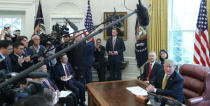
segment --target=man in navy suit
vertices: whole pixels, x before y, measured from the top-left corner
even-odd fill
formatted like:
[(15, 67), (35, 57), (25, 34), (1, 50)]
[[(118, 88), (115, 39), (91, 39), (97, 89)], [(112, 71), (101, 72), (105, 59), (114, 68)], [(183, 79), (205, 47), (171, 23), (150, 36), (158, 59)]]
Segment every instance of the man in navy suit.
[(8, 55), (10, 54), (12, 50), (13, 50), (12, 45), (10, 41), (2, 40), (0, 40), (0, 70), (4, 69), (7, 70), (7, 73), (12, 72), (12, 66), (11, 61)]
[[(106, 46), (106, 50), (108, 54), (108, 60), (110, 68), (110, 80), (119, 80), (123, 79), (121, 77), (121, 73), (120, 66), (121, 68), (121, 63), (123, 60), (123, 52), (125, 51), (125, 47), (123, 39), (122, 39), (116, 35), (118, 35), (117, 29), (115, 28), (113, 28), (112, 31), (112, 37), (107, 40)], [(116, 76), (117, 74), (117, 78)]]
[(149, 92), (153, 92), (160, 95), (163, 95), (172, 97), (177, 100), (181, 102), (184, 102), (185, 98), (182, 91), (183, 87), (183, 78), (178, 72), (174, 71), (175, 69), (175, 62), (173, 60), (169, 59), (167, 59), (166, 61), (165, 59), (164, 69), (159, 70), (159, 71), (154, 79), (154, 82), (153, 82), (145, 89)]
[(57, 64), (55, 70), (56, 68), (57, 74), (57, 80), (59, 80), (59, 82), (65, 84), (65, 87), (68, 89), (72, 90), (77, 96), (80, 100), (79, 103), (80, 101), (80, 106), (84, 106), (85, 105), (84, 101), (85, 103), (85, 86), (81, 83), (75, 79), (75, 74), (73, 69), (70, 64), (69, 64), (67, 55), (65, 53), (63, 54), (59, 57), (60, 63)]
[(93, 41), (91, 37), (90, 39), (86, 41), (86, 55), (87, 61), (86, 62), (87, 66), (87, 70), (85, 71), (85, 75), (86, 83), (88, 83), (92, 82), (92, 73), (91, 69), (93, 64), (94, 58), (94, 52), (95, 46)]
[[(54, 80), (50, 80), (52, 79), (48, 76), (48, 78), (43, 78), (42, 80), (43, 86), (44, 88), (48, 88), (48, 89), (52, 90), (52, 91), (57, 93), (57, 96), (61, 95), (60, 94), (60, 92), (58, 88), (53, 81)], [(67, 106), (77, 106), (77, 99), (74, 93), (69, 94), (68, 96), (61, 98), (59, 98), (59, 103), (66, 103)], [(44, 66), (40, 67), (40, 70), (46, 73), (48, 73), (47, 66), (46, 65), (42, 65)]]
[(160, 63), (155, 62), (156, 57), (156, 53), (154, 51), (150, 51), (152, 52), (149, 52), (148, 57), (149, 62), (144, 65), (144, 69), (143, 73), (140, 77), (141, 80), (143, 81), (147, 81), (151, 83), (153, 83), (151, 82), (155, 79), (154, 78), (156, 75), (158, 71), (159, 70), (161, 70), (159, 69), (163, 67), (159, 64)]

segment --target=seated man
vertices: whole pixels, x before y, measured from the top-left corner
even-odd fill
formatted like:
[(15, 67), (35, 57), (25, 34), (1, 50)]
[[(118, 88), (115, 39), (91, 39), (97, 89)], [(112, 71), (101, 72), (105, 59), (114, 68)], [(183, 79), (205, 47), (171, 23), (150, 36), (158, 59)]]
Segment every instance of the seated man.
[(14, 53), (10, 54), (11, 61), (13, 66), (12, 70), (14, 71), (12, 72), (20, 72), (29, 67), (33, 64), (29, 62), (31, 61), (29, 60), (31, 60), (29, 56), (24, 57), (23, 55), (24, 45), (20, 42), (15, 42), (13, 45), (13, 52)]
[(72, 90), (77, 96), (78, 97), (79, 97), (80, 106), (85, 106), (85, 86), (81, 83), (75, 79), (75, 74), (73, 69), (70, 64), (69, 64), (67, 55), (65, 53), (63, 54), (59, 57), (60, 62), (58, 63), (57, 64), (55, 69), (57, 74), (57, 81), (58, 79), (60, 84), (64, 84), (66, 88)]
[(182, 91), (183, 87), (183, 79), (181, 75), (177, 72), (173, 70), (175, 70), (175, 62), (173, 60), (169, 59), (167, 59), (166, 61), (165, 59), (164, 69), (159, 70), (157, 74), (154, 79), (154, 82), (145, 89), (149, 92), (153, 92), (160, 95), (163, 95), (172, 97), (177, 100), (181, 102), (184, 102), (185, 98)]
[(159, 63), (155, 62), (156, 57), (156, 53), (154, 51), (150, 51), (152, 52), (149, 52), (148, 57), (149, 62), (144, 65), (144, 71), (142, 75), (140, 77), (141, 80), (150, 82), (151, 84), (153, 80), (157, 73), (157, 71), (161, 69), (162, 67)]
[[(71, 94), (65, 97), (61, 98), (59, 98), (59, 102), (57, 103), (66, 103), (66, 106), (77, 106), (77, 99), (74, 93), (71, 93)], [(53, 81), (49, 78), (44, 78), (42, 79), (43, 85), (44, 88), (48, 88), (48, 89), (52, 90), (52, 91), (57, 93), (57, 97), (58, 96), (60, 95), (60, 91), (59, 90)], [(44, 65), (41, 67), (40, 68), (43, 72), (47, 73), (47, 69), (46, 65)]]

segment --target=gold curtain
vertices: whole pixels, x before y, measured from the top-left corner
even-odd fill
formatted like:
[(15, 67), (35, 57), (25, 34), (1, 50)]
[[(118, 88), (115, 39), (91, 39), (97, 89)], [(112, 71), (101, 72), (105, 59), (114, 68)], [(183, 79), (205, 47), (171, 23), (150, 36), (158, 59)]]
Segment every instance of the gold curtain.
[(160, 49), (164, 49), (168, 50), (168, 0), (151, 0), (151, 5), (150, 10), (151, 8), (150, 21), (149, 32), (148, 36), (148, 40), (149, 44), (148, 43), (149, 51), (155, 51), (158, 57)]
[[(210, 35), (210, 0), (206, 0), (207, 4), (207, 12), (208, 24), (208, 31), (209, 37)], [(209, 38), (209, 44), (210, 42), (210, 37)]]

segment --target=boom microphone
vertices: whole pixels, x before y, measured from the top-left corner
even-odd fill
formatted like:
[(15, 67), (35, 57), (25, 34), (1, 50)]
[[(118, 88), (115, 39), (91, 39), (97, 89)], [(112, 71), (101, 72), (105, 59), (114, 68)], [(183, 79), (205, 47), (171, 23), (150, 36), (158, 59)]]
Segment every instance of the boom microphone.
[(143, 26), (144, 27), (149, 25), (149, 20), (150, 22), (149, 15), (147, 8), (142, 5), (141, 0), (139, 0), (139, 4), (137, 4), (137, 15), (139, 22), (140, 26)]
[(78, 27), (68, 19), (66, 18), (64, 18), (66, 21), (74, 31), (77, 31), (78, 29)]
[(48, 77), (48, 74), (44, 72), (40, 71), (36, 72), (32, 72), (28, 74), (27, 78), (44, 78)]
[[(44, 78), (48, 77), (48, 74), (44, 72), (40, 71), (42, 70), (37, 70), (39, 71), (29, 73), (25, 78)], [(7, 78), (9, 78), (17, 76), (19, 73), (15, 72), (11, 72), (13, 73), (8, 73), (7, 76)]]

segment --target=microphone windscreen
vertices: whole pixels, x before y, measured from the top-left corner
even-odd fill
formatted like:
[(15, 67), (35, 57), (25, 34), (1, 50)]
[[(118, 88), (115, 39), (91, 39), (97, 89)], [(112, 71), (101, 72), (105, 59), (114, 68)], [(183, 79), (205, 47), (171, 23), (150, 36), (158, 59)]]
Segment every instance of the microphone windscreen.
[(48, 74), (44, 72), (40, 71), (36, 72), (32, 72), (28, 74), (27, 78), (44, 78), (48, 77)]

